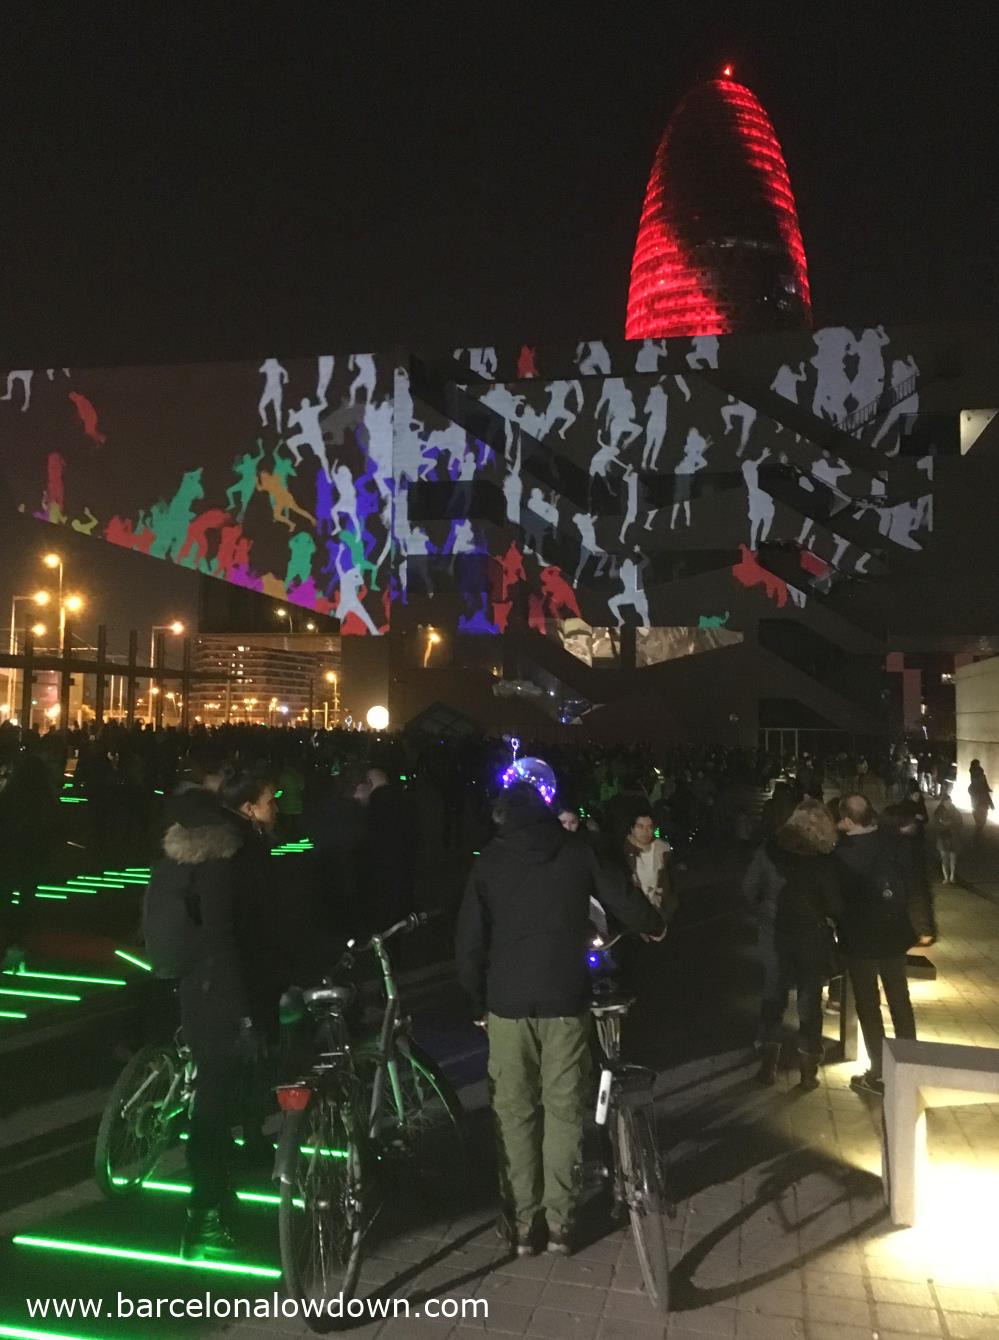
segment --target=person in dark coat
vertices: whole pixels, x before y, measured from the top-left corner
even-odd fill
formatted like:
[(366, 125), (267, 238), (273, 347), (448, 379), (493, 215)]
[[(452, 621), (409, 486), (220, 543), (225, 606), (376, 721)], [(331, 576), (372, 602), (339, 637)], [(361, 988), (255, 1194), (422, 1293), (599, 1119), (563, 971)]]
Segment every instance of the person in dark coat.
[(796, 990), (799, 1021), (800, 1088), (808, 1092), (818, 1087), (817, 1071), (822, 1059), (822, 989), (829, 976), (832, 937), (831, 923), (842, 911), (837, 865), (831, 854), (837, 845), (837, 829), (822, 805), (814, 800), (803, 801), (765, 846), (766, 862), (756, 862), (760, 887), (745, 890), (772, 916), (773, 951), (776, 959), (776, 972), (770, 975), (761, 1005), (762, 1057), (758, 1080), (768, 1086), (775, 1082), (779, 1063), (781, 1031), (791, 986)]
[(991, 789), (985, 772), (978, 758), (971, 761), (969, 769), (970, 777), (968, 792), (970, 798), (976, 843), (982, 840), (990, 811), (994, 808)]
[(661, 915), (619, 869), (602, 866), (582, 836), (566, 832), (534, 787), (518, 783), (503, 795), (494, 812), (500, 831), (472, 868), (459, 915), (456, 942), (457, 978), (471, 999), (478, 1020), (484, 1016), (489, 1038), (489, 1070), (501, 1149), (501, 1173), (511, 1241), (520, 1256), (532, 1253), (537, 1220), (544, 1209), (550, 1252), (568, 1253), (578, 1192), (576, 1171), (581, 1155), (583, 1125), (589, 1094), (591, 991), (587, 962), (591, 894), (627, 928), (661, 939), (667, 930)]
[(233, 1196), (230, 1179), (231, 1129), (243, 1099), (244, 1135), (251, 1147), (262, 1140), (259, 1129), (263, 1113), (249, 1098), (259, 1090), (256, 1077), (260, 1053), (276, 1021), (279, 986), (273, 964), (274, 921), (267, 906), (269, 848), (261, 834), (272, 828), (277, 814), (272, 783), (245, 773), (229, 780), (220, 797), (204, 788), (193, 788), (163, 839), (164, 858), (155, 868), (146, 897), (144, 922), (147, 951), (158, 975), (177, 978), (182, 1026), (197, 1067), (197, 1085), (186, 1152), (192, 1188), (181, 1254), (190, 1259), (226, 1258), (237, 1250), (229, 1219)]
[(909, 912), (912, 891), (907, 869), (908, 862), (898, 837), (879, 829), (875, 813), (864, 795), (854, 794), (841, 798), (839, 828), (843, 837), (835, 853), (841, 868), (841, 887), (844, 905), (839, 924), (839, 941), (854, 990), (858, 1018), (871, 1064), (867, 1073), (852, 1078), (850, 1087), (859, 1092), (883, 1096), (882, 1063), (883, 1028), (879, 983), (884, 987), (896, 1038), (915, 1039), (916, 1031), (906, 974), (906, 952), (916, 939)]
[(32, 754), (20, 753), (7, 756), (0, 764), (0, 959), (4, 968), (16, 968), (25, 962), (27, 940), (33, 914), (36, 885), (54, 872), (59, 860), (63, 834), (57, 792), (52, 785), (49, 772), (40, 758)]

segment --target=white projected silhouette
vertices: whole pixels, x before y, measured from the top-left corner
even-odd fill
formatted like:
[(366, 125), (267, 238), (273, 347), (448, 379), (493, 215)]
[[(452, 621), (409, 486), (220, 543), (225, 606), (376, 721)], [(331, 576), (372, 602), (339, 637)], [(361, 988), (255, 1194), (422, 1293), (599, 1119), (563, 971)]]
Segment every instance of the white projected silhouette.
[(33, 374), (33, 370), (15, 370), (7, 373), (5, 393), (0, 397), (1, 401), (13, 401), (13, 388), (16, 382), (21, 385), (22, 401), (21, 408), (22, 412), (27, 411), (30, 405), (31, 385)]
[(450, 424), (447, 428), (428, 433), (422, 453), (423, 461), (419, 470), (419, 478), (425, 479), (446, 461), (449, 476), (454, 463), (460, 464), (464, 457), (467, 443), (467, 434), (465, 429), (455, 424)]
[[(544, 433), (548, 434), (559, 424), (559, 435), (564, 441), (567, 430), (576, 420), (583, 407), (584, 399), (581, 383), (577, 380), (568, 380), (549, 383), (549, 402), (544, 415), (543, 422)], [(570, 397), (575, 403), (575, 410), (570, 408)]]
[(691, 342), (691, 349), (686, 358), (688, 366), (693, 369), (718, 369), (719, 341), (716, 335), (694, 337)]
[(505, 454), (509, 457), (516, 432), (515, 416), (518, 406), (523, 403), (523, 397), (515, 394), (503, 383), (495, 383), (480, 398), (481, 402), (499, 416), (504, 422)]
[(576, 361), (580, 373), (584, 375), (593, 375), (597, 374), (610, 375), (611, 371), (611, 362), (609, 353), (604, 343), (600, 341), (581, 342), (577, 347), (576, 354)]
[(882, 350), (889, 342), (890, 338), (881, 324), (876, 327), (864, 329), (859, 339), (853, 345), (858, 358), (858, 367), (852, 383), (853, 396), (858, 409), (862, 409), (878, 400), (883, 392), (885, 381), (885, 365)]
[(668, 396), (664, 385), (660, 382), (650, 387), (644, 406), (644, 412), (646, 419), (645, 440), (642, 457), (642, 469), (655, 470), (666, 437), (668, 413)]
[[(877, 449), (887, 442), (886, 454), (890, 456), (897, 455), (900, 448), (900, 429), (902, 420), (907, 416), (918, 414), (919, 394), (915, 380), (920, 371), (913, 356), (909, 355), (906, 359), (892, 361), (891, 383), (895, 401), (871, 442), (872, 448)], [(902, 391), (911, 380), (912, 385), (903, 396)]]
[(648, 600), (643, 588), (640, 565), (632, 558), (627, 556), (621, 563), (618, 572), (622, 587), (619, 593), (608, 600), (608, 610), (614, 617), (619, 628), (624, 624), (621, 615), (622, 608), (632, 608), (638, 616), (641, 627), (649, 627), (650, 623)]
[(753, 553), (757, 552), (761, 543), (767, 540), (773, 523), (775, 512), (774, 499), (759, 485), (759, 468), (771, 454), (765, 450), (757, 460), (747, 459), (743, 461), (741, 468), (747, 492), (747, 507), (749, 526), (749, 548)]
[(573, 585), (578, 584), (581, 575), (590, 557), (597, 559), (597, 566), (594, 576), (598, 579), (603, 573), (609, 561), (606, 552), (597, 542), (594, 517), (584, 512), (578, 512), (573, 517), (573, 523), (580, 534), (580, 554)]
[(513, 524), (520, 524), (523, 490), (523, 486), (521, 478), (521, 449), (519, 439), (512, 460), (508, 464), (508, 468), (505, 474), (503, 484), (503, 490), (506, 506), (507, 520)]
[(359, 537), (362, 532), (358, 517), (357, 497), (354, 479), (349, 467), (340, 464), (333, 472), (332, 482), (336, 490), (337, 496), (332, 509), (332, 514), (336, 530), (350, 530)]
[(757, 411), (747, 404), (738, 400), (732, 396), (728, 396), (729, 403), (721, 409), (721, 416), (725, 426), (724, 430), (726, 435), (733, 431), (733, 421), (738, 420), (740, 424), (740, 443), (736, 453), (738, 459), (742, 457), (749, 443), (750, 435), (757, 417)]
[(283, 426), (282, 404), (283, 400), (283, 389), (289, 379), (287, 371), (276, 358), (267, 358), (258, 370), (264, 377), (264, 385), (258, 408), (261, 425), (267, 426), (267, 409), (272, 408), (276, 430), (281, 430)]
[(667, 343), (665, 339), (654, 340), (645, 338), (636, 356), (635, 367), (636, 373), (653, 373), (658, 372), (660, 359), (667, 356)]
[(348, 366), (355, 374), (348, 391), (348, 400), (350, 404), (357, 404), (362, 390), (367, 401), (371, 401), (374, 397), (376, 384), (377, 373), (374, 356), (369, 354), (357, 354), (350, 357)]
[(820, 481), (836, 492), (840, 498), (847, 498), (838, 488), (839, 480), (850, 473), (850, 467), (839, 458), (834, 458), (830, 452), (823, 450), (820, 458), (814, 461), (810, 469), (813, 478)]
[(446, 552), (456, 555), (474, 554), (481, 551), (472, 522), (467, 519), (462, 519), (455, 524)]
[(854, 343), (852, 332), (842, 327), (830, 327), (814, 332), (813, 339), (816, 351), (809, 363), (817, 370), (812, 411), (815, 416), (832, 421), (837, 421), (846, 416), (846, 400), (852, 393), (852, 383), (846, 372), (845, 359), (853, 351)]
[(317, 356), (317, 374), (316, 401), (324, 408), (328, 405), (328, 391), (334, 372), (335, 356)]
[(339, 581), (339, 599), (336, 609), (336, 617), (343, 623), (349, 614), (354, 614), (364, 625), (371, 635), (377, 636), (379, 631), (371, 619), (360, 598), (360, 591), (363, 584), (360, 569), (353, 567), (344, 570), (342, 562), (345, 555), (350, 556), (346, 546), (341, 546), (336, 555), (335, 565)]
[[(49, 381), (54, 380), (56, 368), (46, 368), (46, 374)], [(64, 376), (69, 377), (71, 374), (69, 368), (62, 368), (61, 370)]]
[(681, 512), (688, 527), (691, 523), (691, 514), (690, 501), (692, 494), (692, 476), (706, 467), (706, 453), (712, 441), (703, 437), (696, 428), (691, 428), (688, 433), (682, 457), (675, 470), (674, 501), (671, 516), (671, 529), (676, 529)]
[(628, 529), (637, 521), (639, 496), (640, 476), (631, 466), (626, 466), (623, 479), (626, 491), (626, 511), (620, 534), (620, 542), (624, 543)]
[(594, 415), (599, 420), (602, 410), (609, 444), (617, 451), (628, 447), (641, 436), (642, 430), (638, 423), (634, 399), (622, 378), (607, 378), (604, 382)]
[[(798, 386), (807, 380), (807, 372), (803, 359), (794, 369), (786, 363), (780, 367), (770, 387), (775, 393), (796, 404), (798, 403)], [(776, 426), (779, 431), (782, 426), (778, 423)]]
[(319, 417), (326, 407), (324, 403), (314, 404), (303, 397), (298, 409), (290, 410), (287, 415), (288, 427), (297, 426), (299, 430), (296, 434), (286, 436), (285, 442), (294, 459), (296, 465), (300, 465), (302, 460), (300, 448), (306, 447), (314, 453), (325, 476), (330, 478), (330, 466), (326, 452), (322, 429), (319, 422)]
[(484, 378), (494, 379), (498, 365), (497, 350), (493, 347), (475, 347), (466, 349), (458, 348), (453, 351), (455, 359), (465, 360), (473, 371)]

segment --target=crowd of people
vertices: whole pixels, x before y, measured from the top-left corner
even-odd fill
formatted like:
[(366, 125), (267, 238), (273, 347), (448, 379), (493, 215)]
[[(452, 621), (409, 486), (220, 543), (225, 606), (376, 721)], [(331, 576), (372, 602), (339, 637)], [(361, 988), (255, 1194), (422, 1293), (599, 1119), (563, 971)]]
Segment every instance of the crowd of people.
[[(109, 725), (97, 732), (21, 736), (0, 726), (0, 890), (4, 895), (4, 946), (8, 965), (22, 952), (33, 887), (67, 838), (59, 796), (64, 787), (88, 802), (83, 846), (96, 863), (154, 865), (145, 919), (146, 948), (158, 973), (178, 982), (183, 1026), (198, 1063), (199, 1086), (188, 1149), (193, 1190), (183, 1251), (194, 1258), (232, 1252), (229, 1140), (234, 1101), (249, 1102), (243, 1159), (270, 1157), (260, 1133), (260, 1087), (244, 1080), (276, 1036), (281, 990), (327, 961), (331, 909), (350, 932), (384, 927), (414, 908), (422, 867), (449, 868), (457, 889), (471, 867), (458, 921), (458, 974), (490, 1036), (490, 1069), (500, 1132), (510, 1240), (518, 1250), (533, 1251), (538, 1217), (546, 1218), (550, 1250), (568, 1250), (574, 1210), (571, 1170), (578, 1158), (588, 1077), (585, 941), (593, 922), (610, 919), (654, 942), (663, 939), (678, 907), (673, 870), (678, 860), (738, 846), (750, 857), (743, 890), (758, 923), (763, 982), (758, 1037), (761, 1082), (774, 1083), (789, 992), (797, 994), (801, 1085), (807, 1092), (819, 1083), (824, 984), (845, 970), (852, 984), (871, 1066), (853, 1085), (869, 1095), (881, 1093), (881, 983), (898, 1037), (916, 1036), (905, 971), (906, 950), (937, 937), (926, 843), (936, 846), (943, 883), (954, 883), (968, 828), (951, 795), (950, 764), (906, 749), (819, 759), (805, 753), (789, 766), (757, 749), (547, 746), (481, 737), (454, 739), (235, 726), (190, 732)], [(309, 836), (314, 854), (297, 867), (303, 902), (275, 933), (275, 895), (295, 885), (286, 862), (277, 874), (269, 856), (275, 841)], [(501, 782), (517, 751), (544, 754), (559, 782), (556, 806), (529, 785)], [(988, 778), (976, 760), (968, 789), (974, 835), (983, 831), (992, 802)], [(624, 964), (634, 986), (663, 965), (655, 946), (639, 942)]]

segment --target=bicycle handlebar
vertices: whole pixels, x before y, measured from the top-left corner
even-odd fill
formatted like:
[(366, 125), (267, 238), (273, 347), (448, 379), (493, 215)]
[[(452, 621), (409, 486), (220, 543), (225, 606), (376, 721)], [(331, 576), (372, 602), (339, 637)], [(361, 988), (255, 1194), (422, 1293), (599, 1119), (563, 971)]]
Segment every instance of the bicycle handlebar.
[(367, 940), (360, 943), (352, 939), (347, 942), (347, 949), (352, 952), (365, 952), (399, 934), (410, 933), (428, 924), (431, 920), (443, 915), (444, 909), (440, 908), (428, 911), (413, 913), (395, 923), (384, 931), (373, 935)]

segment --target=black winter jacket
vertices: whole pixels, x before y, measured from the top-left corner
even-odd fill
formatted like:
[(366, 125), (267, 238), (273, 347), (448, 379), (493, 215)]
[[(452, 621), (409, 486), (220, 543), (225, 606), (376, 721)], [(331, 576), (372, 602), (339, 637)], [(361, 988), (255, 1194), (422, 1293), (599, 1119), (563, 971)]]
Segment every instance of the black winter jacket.
[(871, 832), (845, 835), (834, 853), (840, 864), (844, 909), (840, 919), (840, 946), (845, 954), (860, 958), (886, 958), (903, 954), (917, 939), (910, 919), (910, 901), (914, 895), (907, 857), (900, 845), (901, 839), (877, 828)]
[(551, 816), (532, 816), (533, 821), (494, 839), (478, 858), (469, 878), (459, 916), (456, 943), (458, 978), (479, 1015), (486, 1011), (508, 1018), (573, 1016), (584, 1011), (591, 995), (587, 963), (589, 901), (591, 894), (629, 929), (659, 935), (666, 925), (659, 913), (638, 890), (630, 886), (623, 871), (602, 866), (583, 837), (565, 832)]
[(790, 822), (784, 825), (767, 844), (767, 849), (776, 870), (783, 881), (776, 899), (775, 942), (779, 950), (804, 954), (812, 953), (825, 957), (828, 952), (829, 936), (825, 926), (828, 919), (839, 919), (843, 908), (836, 858), (816, 847), (806, 831)]

